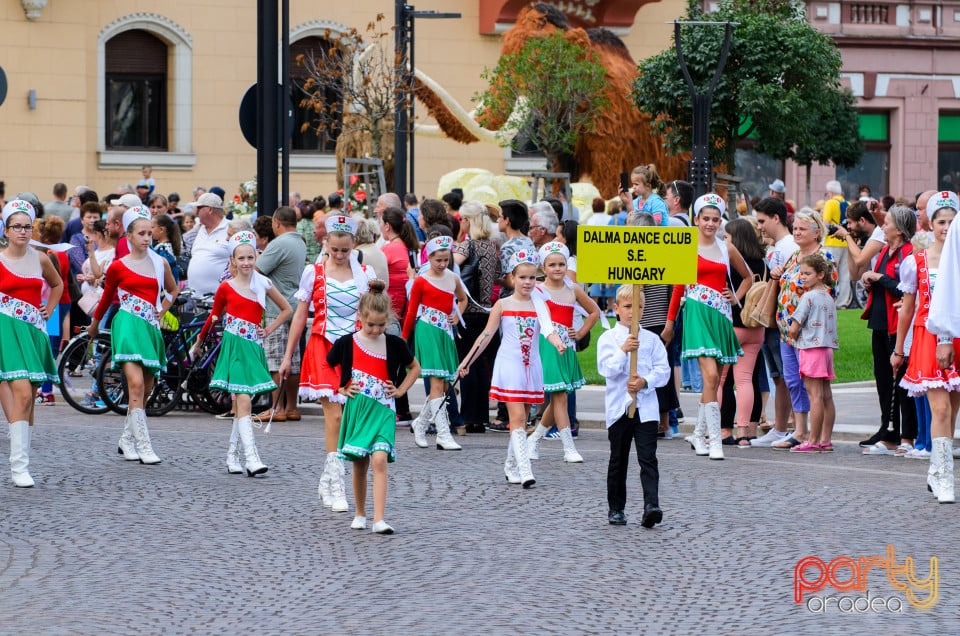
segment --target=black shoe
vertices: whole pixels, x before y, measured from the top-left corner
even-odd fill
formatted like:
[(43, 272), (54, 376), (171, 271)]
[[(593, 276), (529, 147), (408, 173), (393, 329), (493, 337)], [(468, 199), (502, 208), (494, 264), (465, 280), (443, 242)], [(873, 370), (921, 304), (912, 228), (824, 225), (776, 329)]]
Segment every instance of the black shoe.
[(651, 505), (646, 505), (642, 519), (641, 525), (646, 528), (651, 528), (662, 521), (663, 514), (661, 509), (657, 506)]
[(485, 433), (486, 425), (482, 423), (469, 423), (465, 425), (466, 433), (472, 434), (481, 433)]
[(610, 511), (608, 515), (608, 520), (610, 525), (626, 525), (627, 522), (625, 514), (621, 511)]
[(722, 439), (722, 445), (736, 445), (738, 444), (738, 440), (731, 435), (731, 436), (723, 438)]
[(869, 447), (874, 445), (878, 442), (884, 439), (886, 435), (886, 429), (879, 431), (866, 440), (859, 442), (859, 447)]

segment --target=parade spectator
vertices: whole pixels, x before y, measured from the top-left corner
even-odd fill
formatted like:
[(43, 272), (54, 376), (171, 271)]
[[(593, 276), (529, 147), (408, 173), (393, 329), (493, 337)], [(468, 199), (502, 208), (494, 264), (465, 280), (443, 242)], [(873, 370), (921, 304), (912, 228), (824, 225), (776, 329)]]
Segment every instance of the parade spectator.
[(149, 196), (147, 204), (152, 216), (156, 216), (159, 214), (167, 213), (169, 208), (169, 203), (166, 197), (163, 194), (155, 193)]
[(68, 251), (71, 271), (76, 275), (80, 273), (84, 261), (89, 255), (89, 249), (97, 237), (94, 228), (94, 224), (101, 219), (102, 210), (100, 204), (96, 202), (88, 202), (83, 204), (81, 211), (82, 231), (70, 238), (69, 243), (76, 247)]
[(872, 269), (879, 254), (886, 242), (882, 228), (877, 225), (874, 215), (870, 211), (867, 202), (857, 201), (850, 204), (847, 209), (847, 227), (837, 226), (833, 236), (844, 241), (849, 254), (848, 261), (848, 266), (852, 280), (858, 280), (865, 271)]
[[(751, 442), (751, 446), (767, 447), (786, 438), (791, 408), (790, 395), (783, 376), (783, 364), (780, 351), (780, 333), (777, 326), (773, 325), (765, 330), (762, 350), (767, 370), (775, 385), (775, 416), (773, 428), (764, 435)], [(798, 249), (788, 225), (786, 204), (781, 199), (769, 197), (757, 202), (754, 207), (758, 227), (763, 237), (771, 243), (766, 256), (766, 264), (768, 271), (784, 265)]]
[(873, 367), (880, 410), (880, 426), (875, 434), (859, 444), (865, 448), (864, 455), (892, 455), (900, 444), (912, 444), (916, 436), (917, 424), (916, 412), (906, 390), (899, 384), (907, 367), (902, 365), (895, 377), (889, 361), (895, 350), (898, 318), (897, 305), (904, 293), (898, 288), (902, 263), (914, 250), (910, 242), (916, 231), (916, 216), (908, 207), (895, 205), (888, 212), (883, 228), (887, 244), (881, 251), (874, 267), (862, 275), (861, 282), (868, 291), (867, 303), (862, 316), (872, 334)]
[(652, 215), (657, 225), (662, 226), (669, 225), (669, 212), (663, 197), (666, 193), (665, 184), (661, 181), (654, 164), (648, 164), (635, 167), (630, 176), (632, 187), (629, 192), (621, 192), (620, 197), (624, 207), (633, 213), (646, 212)]
[[(789, 393), (795, 428), (794, 433), (771, 445), (778, 450), (789, 450), (806, 441), (808, 415), (810, 410), (809, 399), (800, 374), (798, 355), (794, 339), (789, 335), (790, 319), (806, 291), (800, 278), (800, 262), (805, 256), (820, 252), (832, 262), (829, 252), (820, 246), (826, 231), (819, 214), (808, 208), (802, 208), (795, 214), (793, 238), (798, 248), (784, 264), (773, 268), (770, 273), (771, 278), (779, 282), (780, 291), (777, 304), (777, 324), (780, 334), (780, 352), (783, 378)], [(831, 277), (838, 278), (835, 263)]]
[(362, 254), (362, 263), (374, 269), (377, 279), (388, 282), (388, 264), (385, 256), (378, 244), (382, 244), (379, 227), (381, 223), (375, 218), (358, 219), (358, 225), (355, 248)]
[[(761, 326), (749, 328), (744, 325), (741, 314), (743, 298), (737, 298), (738, 302), (731, 303), (732, 316), (735, 333), (744, 353), (734, 364), (732, 368), (736, 393), (736, 437), (729, 435), (729, 429), (724, 429), (724, 440), (731, 439), (733, 444), (749, 448), (756, 435), (755, 421), (752, 416), (758, 396), (755, 391), (754, 379), (757, 360), (764, 338), (764, 328)], [(727, 242), (741, 254), (750, 272), (751, 281), (756, 276), (765, 281), (768, 275), (764, 257), (764, 249), (752, 224), (743, 216), (728, 223), (725, 229)], [(731, 289), (739, 289), (744, 278), (738, 269), (732, 268), (730, 274)], [(722, 387), (731, 368), (727, 367), (722, 374), (720, 385)]]
[(189, 279), (191, 287), (199, 294), (213, 294), (219, 285), (221, 274), (229, 264), (230, 252), (227, 242), (227, 227), (229, 222), (224, 218), (223, 203), (221, 198), (210, 192), (202, 194), (197, 201), (198, 220), (196, 237), (193, 241), (187, 278)]
[(675, 180), (670, 182), (666, 186), (666, 192), (664, 199), (668, 210), (669, 218), (669, 225), (673, 227), (687, 227), (691, 225), (689, 215), (694, 193), (693, 187), (690, 183), (680, 180)]
[[(306, 259), (306, 248), (304, 240), (296, 230), (296, 212), (292, 207), (282, 206), (275, 211), (272, 217), (272, 227), (275, 238), (270, 241), (257, 259), (256, 266), (257, 271), (267, 277), (283, 298), (292, 306), (297, 303), (295, 295), (299, 286)], [(274, 421), (298, 421), (302, 418), (297, 406), (300, 368), (300, 358), (298, 350), (291, 360), (292, 364), (288, 381), (283, 386), (283, 397), (278, 402), (277, 395), (278, 389), (274, 393), (272, 403), (279, 405), (272, 415)], [(283, 360), (290, 331), (289, 319), (285, 319), (265, 340), (264, 345), (269, 370), (277, 387), (282, 384), (279, 372)], [(285, 309), (269, 298), (265, 306), (264, 315), (268, 323), (277, 319)], [(272, 417), (270, 412), (259, 416), (260, 420), (266, 422)]]
[[(72, 215), (73, 209), (66, 200), (68, 190), (64, 183), (56, 183), (53, 188), (52, 192), (54, 199), (44, 204), (44, 210), (46, 215), (53, 215), (57, 216), (66, 223), (69, 222)], [(59, 238), (55, 242), (59, 242)]]
[(318, 197), (313, 200), (301, 203), (300, 208), (300, 219), (297, 224), (297, 231), (305, 241), (306, 249), (306, 264), (312, 264), (320, 254), (322, 246), (315, 239), (315, 224), (314, 217), (318, 210), (319, 210), (322, 217), (322, 210), (326, 207), (326, 203), (323, 197)]
[[(824, 244), (838, 270), (838, 284), (836, 290), (838, 308), (847, 308), (851, 301), (852, 293), (849, 269), (847, 265), (847, 251), (846, 242), (831, 234), (824, 239)], [(826, 199), (824, 203), (822, 218), (826, 226), (841, 226), (845, 224), (848, 204), (844, 198), (841, 184), (834, 179), (826, 183)]]
[(175, 280), (179, 283), (181, 275), (177, 260), (180, 256), (182, 244), (179, 227), (173, 219), (166, 213), (159, 213), (154, 216), (152, 220), (153, 243), (152, 250), (162, 256), (168, 263)]
[(403, 198), (403, 202), (407, 218), (411, 223), (415, 231), (417, 238), (421, 243), (426, 241), (426, 234), (419, 226), (419, 218), (420, 214), (419, 207), (419, 202), (415, 193), (406, 193)]
[(556, 232), (559, 225), (559, 219), (551, 204), (545, 201), (541, 201), (531, 205), (529, 209), (530, 223), (527, 235), (537, 249), (549, 242), (555, 240)]

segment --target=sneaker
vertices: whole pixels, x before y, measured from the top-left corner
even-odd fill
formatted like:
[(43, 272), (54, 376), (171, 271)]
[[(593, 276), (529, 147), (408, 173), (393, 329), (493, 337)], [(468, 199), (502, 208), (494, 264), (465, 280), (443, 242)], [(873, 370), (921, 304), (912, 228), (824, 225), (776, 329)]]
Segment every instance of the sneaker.
[(559, 439), (560, 435), (556, 426), (554, 426), (543, 436), (547, 439)]
[(820, 446), (817, 444), (812, 444), (808, 442), (804, 442), (799, 445), (789, 449), (789, 452), (794, 453), (817, 453), (821, 452)]
[(677, 421), (678, 422), (683, 423), (685, 420), (684, 414), (681, 407), (680, 409), (679, 407), (675, 409), (675, 413)]
[(864, 455), (876, 456), (887, 455), (894, 455), (895, 451), (889, 448), (882, 442), (878, 441), (875, 444), (864, 449), (862, 453)]
[(914, 459), (923, 459), (930, 460), (931, 452), (925, 449), (918, 449), (914, 448), (906, 453), (903, 457)]
[(859, 446), (863, 448), (873, 447), (877, 443), (885, 436), (886, 432), (884, 431), (878, 431), (869, 438), (865, 440), (859, 442)]
[(509, 432), (509, 427), (508, 423), (499, 421), (495, 421), (487, 425), (487, 430), (498, 432)]
[(50, 393), (48, 394), (39, 394), (36, 398), (35, 403), (38, 405), (51, 405), (55, 404), (55, 399), (54, 394)]
[(914, 449), (913, 445), (909, 443), (901, 443), (894, 451), (894, 455), (898, 457), (902, 457), (906, 456), (906, 454)]
[(780, 432), (775, 429), (772, 429), (759, 438), (751, 440), (751, 447), (770, 447), (775, 443), (785, 440), (788, 436), (788, 433), (784, 433)]

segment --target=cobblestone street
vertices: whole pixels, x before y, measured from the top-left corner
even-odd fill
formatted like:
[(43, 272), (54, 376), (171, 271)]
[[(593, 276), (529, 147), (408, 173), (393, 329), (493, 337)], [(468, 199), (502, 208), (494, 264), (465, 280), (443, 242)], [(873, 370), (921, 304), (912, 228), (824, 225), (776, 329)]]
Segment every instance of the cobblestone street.
[[(217, 633), (353, 634), (358, 633), (442, 634), (596, 633), (707, 634), (832, 633), (854, 629), (862, 633), (947, 633), (957, 618), (960, 559), (949, 538), (957, 524), (960, 506), (941, 506), (925, 491), (926, 462), (890, 457), (861, 457), (855, 442), (840, 442), (836, 453), (806, 456), (762, 449), (728, 450), (722, 463), (696, 457), (682, 440), (662, 441), (659, 450), (664, 523), (652, 530), (642, 528), (638, 468), (631, 466), (626, 527), (608, 526), (605, 493), (607, 446), (603, 430), (583, 430), (577, 444), (586, 461), (581, 465), (564, 465), (559, 440), (545, 442), (534, 468), (538, 484), (528, 492), (504, 482), (502, 467), (508, 436), (491, 432), (459, 438), (465, 449), (456, 453), (417, 449), (406, 429), (398, 430), (398, 461), (391, 465), (387, 519), (398, 533), (389, 537), (349, 529), (353, 506), (348, 467), (349, 514), (323, 509), (316, 492), (323, 454), (321, 419), (310, 414), (300, 423), (275, 424), (270, 435), (257, 434), (261, 456), (271, 469), (263, 479), (226, 474), (223, 464), (230, 422), (179, 412), (150, 421), (154, 445), (164, 463), (151, 467), (123, 461), (115, 452), (122, 419), (113, 415), (89, 419), (61, 404), (39, 409), (30, 467), (38, 486), (19, 490), (10, 485), (5, 437), (0, 443), (4, 461), (0, 505), (0, 634)], [(802, 557), (885, 556), (888, 543), (895, 546), (897, 564), (914, 557), (917, 578), (927, 577), (930, 556), (939, 558), (939, 598), (932, 610), (917, 610), (877, 567), (868, 572), (869, 596), (901, 599), (903, 612), (826, 610), (793, 601), (794, 567)], [(867, 592), (824, 590), (806, 595), (864, 597)], [(851, 572), (840, 568), (835, 579), (846, 580)]]

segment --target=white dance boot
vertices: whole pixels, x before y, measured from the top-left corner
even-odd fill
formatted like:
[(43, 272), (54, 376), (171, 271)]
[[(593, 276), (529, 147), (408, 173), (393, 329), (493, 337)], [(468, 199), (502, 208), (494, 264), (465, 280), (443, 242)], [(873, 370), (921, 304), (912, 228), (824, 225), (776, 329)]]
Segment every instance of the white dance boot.
[(326, 458), (318, 487), (318, 494), (322, 501), (324, 507), (330, 508), (333, 502), (332, 491), (332, 482), (336, 464), (336, 453), (327, 453)]
[(510, 441), (513, 448), (513, 453), (516, 460), (520, 478), (523, 488), (527, 489), (534, 485), (536, 482), (532, 472), (532, 468), (527, 453), (526, 432), (522, 429), (515, 429), (510, 432), (511, 437)]
[(241, 455), (242, 445), (240, 441), (238, 426), (238, 422), (236, 418), (233, 419), (233, 426), (230, 438), (226, 462), (228, 474), (242, 474), (244, 471), (241, 460)]
[(549, 429), (538, 423), (535, 430), (527, 439), (527, 446), (528, 458), (531, 460), (539, 460), (539, 448), (541, 440), (544, 438)]
[(931, 461), (935, 457), (937, 458), (936, 487), (934, 491), (940, 503), (955, 503), (954, 482), (954, 459), (952, 450), (952, 438), (948, 437), (933, 438), (933, 447)]
[(136, 450), (141, 464), (153, 465), (161, 463), (161, 459), (154, 452), (149, 435), (145, 411), (141, 408), (134, 409), (130, 415), (131, 419), (131, 424), (136, 443)]
[(508, 445), (506, 460), (504, 466), (504, 471), (507, 482), (513, 484), (520, 484), (521, 480), (517, 462), (513, 452), (512, 440)]
[(442, 403), (442, 398), (432, 400), (428, 397), (425, 401), (423, 406), (419, 414), (411, 423), (411, 428), (414, 434), (415, 444), (421, 448), (428, 448), (429, 444), (426, 438), (426, 433), (429, 423), (433, 421), (438, 401)]
[(35, 483), (28, 471), (30, 446), (31, 428), (28, 421), (22, 420), (10, 424), (10, 460), (12, 480), (16, 487), (26, 488), (33, 487)]
[(131, 414), (129, 412), (125, 419), (124, 428), (118, 443), (118, 454), (122, 454), (125, 460), (130, 461), (139, 461), (139, 456), (136, 450), (136, 440), (134, 434)]
[(721, 422), (721, 416), (719, 402), (712, 402), (704, 405), (704, 413), (709, 439), (709, 458), (712, 460), (724, 460), (724, 455), (722, 445)]
[(705, 416), (705, 405), (699, 402), (698, 407), (698, 413), (697, 422), (694, 429), (693, 434), (685, 438), (694, 450), (697, 456), (707, 456), (709, 452), (705, 439), (707, 428)]
[[(449, 417), (442, 397), (436, 400), (434, 423), (437, 431), (436, 438), (436, 444), (438, 449), (449, 451), (458, 451), (463, 449), (453, 438), (450, 431), (450, 426)], [(524, 432), (524, 442), (526, 442), (526, 437)]]
[(563, 461), (569, 463), (583, 463), (583, 458), (577, 451), (573, 438), (571, 427), (560, 429), (558, 429), (559, 435), (562, 442), (564, 455), (563, 456)]
[(253, 429), (252, 419), (249, 415), (236, 420), (240, 441), (242, 443), (244, 452), (244, 468), (248, 477), (252, 477), (256, 475), (262, 474), (268, 471), (268, 467), (261, 462), (256, 445)]
[(345, 472), (344, 460), (333, 453), (331, 472), (330, 492), (331, 496), (331, 510), (334, 512), (348, 512), (348, 503), (346, 498), (344, 478)]

